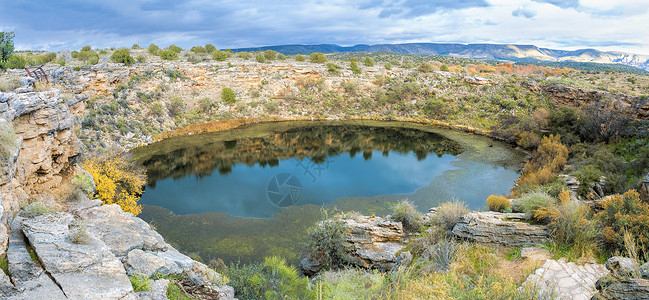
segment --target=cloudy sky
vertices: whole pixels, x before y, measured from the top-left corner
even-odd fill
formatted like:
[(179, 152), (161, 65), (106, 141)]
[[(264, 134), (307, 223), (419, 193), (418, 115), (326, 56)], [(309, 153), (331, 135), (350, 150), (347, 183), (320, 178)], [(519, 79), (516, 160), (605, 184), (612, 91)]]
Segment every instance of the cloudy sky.
[(329, 43), (343, 45), (416, 42), (493, 43), (533, 44), (544, 47), (563, 49), (591, 48), (649, 54), (649, 0), (643, 0), (355, 0), (345, 1), (295, 0), (273, 1), (243, 0), (214, 1), (206, 0), (109, 0), (0, 0), (0, 31), (15, 31), (16, 49), (41, 49), (53, 51), (79, 48), (87, 44), (97, 48), (130, 46), (135, 43), (146, 46), (153, 42), (163, 47), (173, 43), (185, 48), (211, 43), (220, 48), (231, 48), (286, 44), (314, 44)]

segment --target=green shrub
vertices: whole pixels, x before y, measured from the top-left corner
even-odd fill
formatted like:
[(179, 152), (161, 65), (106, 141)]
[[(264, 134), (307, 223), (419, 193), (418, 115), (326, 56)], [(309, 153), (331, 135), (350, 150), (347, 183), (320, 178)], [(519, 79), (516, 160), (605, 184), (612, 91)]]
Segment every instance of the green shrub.
[(298, 54), (296, 55), (295, 55), (294, 59), (296, 60), (294, 61), (298, 61), (300, 62), (305, 61), (305, 57), (303, 55), (299, 54)]
[(392, 64), (388, 62), (388, 64), (387, 62), (384, 66), (386, 70), (391, 70), (392, 68)]
[(154, 114), (159, 117), (163, 115), (163, 107), (161, 103), (156, 102), (156, 103), (153, 104), (151, 109)]
[(314, 52), (316, 53), (311, 53), (309, 56), (310, 61), (314, 63), (325, 63), (327, 60), (326, 56), (322, 53)]
[(129, 50), (125, 48), (117, 50), (111, 55), (111, 61), (112, 61), (116, 63), (122, 63), (128, 66), (132, 65), (135, 61), (131, 56)]
[(25, 68), (25, 67), (27, 63), (26, 58), (21, 55), (11, 55), (5, 64), (5, 68), (10, 69), (20, 69)]
[(354, 75), (355, 74), (361, 74), (361, 69), (360, 69), (355, 61), (352, 61), (350, 64), (350, 68)]
[(194, 53), (199, 54), (205, 53), (207, 52), (205, 48), (201, 46), (195, 46), (191, 48), (190, 51)]
[(210, 109), (214, 107), (216, 103), (209, 98), (210, 97), (206, 97), (199, 100), (199, 105), (200, 109), (204, 112), (208, 112)]
[(277, 56), (277, 52), (273, 50), (265, 50), (263, 53), (263, 54), (267, 61), (268, 60), (275, 60)]
[(266, 59), (264, 55), (262, 54), (260, 54), (256, 56), (256, 58), (257, 62), (262, 63), (264, 63)]
[(178, 54), (175, 52), (171, 50), (162, 50), (164, 51), (160, 52), (160, 58), (164, 60), (175, 60), (178, 58)]
[(287, 56), (281, 53), (278, 53), (277, 55), (277, 59), (279, 60), (283, 60), (287, 59)]
[(350, 264), (351, 260), (349, 252), (351, 246), (346, 240), (348, 228), (341, 220), (332, 220), (328, 219), (328, 213), (323, 209), (324, 220), (308, 230), (309, 236), (306, 247), (307, 253), (312, 253), (316, 255), (320, 258), (321, 265), (326, 269), (333, 269), (345, 267)]
[(206, 44), (204, 48), (207, 53), (211, 53), (215, 51), (216, 49), (216, 47), (211, 44)]
[(419, 230), (422, 226), (422, 216), (416, 209), (412, 202), (405, 200), (401, 200), (393, 206), (393, 210), (392, 219), (398, 222), (401, 222), (405, 231), (411, 232), (415, 232)]
[(91, 49), (91, 46), (87, 45), (87, 46), (82, 47), (81, 51), (83, 52), (84, 51), (91, 51), (92, 47)]
[(156, 45), (152, 43), (151, 43), (149, 47), (148, 46), (148, 51), (150, 54), (157, 55), (159, 51), (159, 47)]
[(448, 202), (443, 203), (437, 207), (434, 216), (431, 221), (431, 225), (439, 226), (449, 232), (451, 231), (460, 218), (470, 212), (465, 203), (455, 199), (454, 201)]
[(71, 53), (71, 57), (76, 59), (78, 56), (79, 52), (77, 51), (72, 51)]
[(57, 59), (57, 64), (59, 64), (59, 66), (65, 66), (66, 62), (64, 59), (59, 59), (58, 61)]
[(510, 208), (511, 210), (511, 204), (509, 200), (506, 197), (502, 196), (491, 195), (487, 198), (486, 202), (488, 206), (490, 211), (501, 212), (503, 212), (506, 208)]
[(212, 52), (213, 59), (217, 61), (224, 61), (228, 58), (228, 54), (226, 52), (219, 50), (215, 50), (217, 51)]
[(556, 200), (553, 197), (542, 191), (533, 191), (525, 194), (518, 199), (514, 208), (518, 212), (524, 213), (529, 217), (533, 217), (535, 213), (539, 208), (546, 207), (551, 207), (557, 204)]
[(375, 63), (374, 59), (370, 57), (367, 57), (364, 59), (364, 63), (366, 67), (367, 66), (371, 67), (375, 65)]
[(86, 63), (90, 65), (94, 65), (98, 63), (99, 61), (99, 55), (95, 52), (91, 50), (86, 50), (78, 53), (77, 58), (77, 59)]
[(236, 101), (235, 95), (234, 91), (230, 88), (225, 88), (222, 90), (221, 97), (222, 101), (229, 104), (234, 104)]
[(242, 59), (247, 60), (251, 58), (252, 56), (252, 54), (248, 52), (238, 52), (237, 56)]
[(645, 257), (649, 256), (649, 204), (641, 201), (638, 193), (634, 190), (630, 190), (622, 195), (618, 194), (611, 196), (601, 204), (604, 210), (596, 214), (595, 218), (599, 223), (602, 228), (601, 236), (604, 243), (605, 247), (610, 253), (621, 252), (625, 251), (624, 235), (627, 231), (635, 241), (639, 257)]
[(170, 101), (169, 105), (168, 106), (169, 114), (171, 117), (175, 117), (179, 115), (184, 111), (185, 105), (183, 101), (178, 97), (173, 97)]
[(130, 281), (134, 291), (137, 292), (149, 291), (151, 287), (151, 283), (150, 279), (142, 275), (136, 274), (129, 276)]
[(172, 44), (172, 45), (169, 46), (168, 49), (178, 54), (182, 51), (182, 48), (178, 46)]

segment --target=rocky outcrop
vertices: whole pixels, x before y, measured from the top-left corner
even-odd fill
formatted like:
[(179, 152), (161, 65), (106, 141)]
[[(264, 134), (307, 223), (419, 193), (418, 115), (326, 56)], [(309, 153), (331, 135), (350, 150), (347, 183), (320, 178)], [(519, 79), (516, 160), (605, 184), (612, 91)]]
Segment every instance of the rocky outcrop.
[[(218, 273), (182, 254), (169, 245), (142, 220), (122, 211), (117, 205), (97, 206), (102, 202), (90, 201), (74, 207), (70, 212), (59, 212), (23, 217), (24, 212), (13, 220), (8, 255), (11, 282), (3, 282), (0, 277), (0, 298), (17, 299), (166, 299), (167, 280), (153, 280), (150, 291), (135, 293), (129, 279), (129, 275), (148, 276), (155, 275), (179, 275), (185, 290), (202, 299), (234, 299), (234, 290), (225, 284), (224, 278)], [(31, 256), (28, 250), (31, 246), (34, 250)]]
[(576, 107), (586, 107), (591, 105), (595, 105), (600, 108), (604, 108), (608, 111), (620, 113), (626, 116), (640, 120), (645, 120), (649, 118), (649, 102), (646, 98), (640, 97), (635, 97), (624, 94), (613, 93), (605, 91), (595, 90), (587, 90), (580, 88), (575, 88), (563, 85), (553, 84), (540, 87), (532, 87), (532, 89), (541, 90), (547, 94), (557, 105), (566, 105)]
[(600, 299), (632, 300), (645, 300), (649, 299), (649, 280), (641, 279), (628, 279), (613, 283), (602, 290), (599, 295)]
[(482, 243), (510, 247), (520, 247), (544, 244), (549, 241), (549, 236), (550, 232), (547, 226), (537, 225), (533, 225), (523, 222), (528, 218), (522, 213), (475, 212), (471, 212), (461, 217), (452, 230), (452, 234), (459, 238)]
[(39, 261), (35, 261), (30, 254), (25, 238), (21, 229), (23, 218), (18, 217), (12, 222), (7, 257), (12, 285), (6, 283), (1, 292), (5, 299), (67, 299), (62, 291), (41, 266)]
[(530, 288), (535, 290), (538, 297), (535, 299), (581, 299), (585, 300), (589, 299), (596, 293), (595, 284), (598, 278), (607, 274), (608, 272), (604, 266), (600, 264), (586, 264), (581, 266), (571, 262), (566, 262), (562, 260), (547, 260), (541, 268), (535, 270), (526, 280), (522, 286), (525, 288)]
[(639, 266), (638, 262), (633, 259), (619, 256), (615, 256), (608, 259), (605, 266), (610, 271), (609, 275), (599, 278), (595, 286), (599, 290), (598, 299), (649, 299), (649, 274), (645, 274), (644, 270), (649, 268), (649, 265)]
[(27, 78), (21, 81), (22, 86), (12, 92), (0, 93), (0, 118), (12, 123), (17, 138), (16, 143), (16, 152), (10, 155), (9, 166), (0, 178), (0, 191), (4, 213), (13, 216), (28, 198), (43, 199), (53, 199), (53, 195), (66, 181), (64, 177), (74, 176), (77, 169), (71, 167), (71, 163), (80, 152), (81, 145), (73, 131), (74, 118), (70, 109), (79, 103), (78, 96), (67, 99), (57, 90), (34, 92), (30, 85), (33, 79)]
[[(402, 223), (386, 220), (380, 217), (356, 216), (347, 219), (339, 220), (330, 220), (324, 222), (341, 222), (347, 229), (346, 242), (350, 243), (350, 249), (349, 253), (352, 264), (358, 267), (386, 271), (392, 270), (398, 262), (402, 263), (409, 260), (406, 255), (399, 258), (399, 252), (406, 247), (400, 244), (403, 234)], [(314, 274), (320, 271), (323, 267), (320, 258), (317, 253), (310, 253), (301, 262), (301, 268), (307, 274)]]
[(119, 259), (112, 254), (110, 249), (103, 241), (92, 234), (88, 233), (88, 237), (83, 244), (76, 243), (70, 238), (72, 234), (70, 228), (75, 220), (74, 216), (68, 213), (48, 213), (23, 222), (23, 231), (29, 240), (46, 270), (54, 279), (68, 298), (75, 299), (120, 299), (133, 294), (134, 292), (124, 268)]

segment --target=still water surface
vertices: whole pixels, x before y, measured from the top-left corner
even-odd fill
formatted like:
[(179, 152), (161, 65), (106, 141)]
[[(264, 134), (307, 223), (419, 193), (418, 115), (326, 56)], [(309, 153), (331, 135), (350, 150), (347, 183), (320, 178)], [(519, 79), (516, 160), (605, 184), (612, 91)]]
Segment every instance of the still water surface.
[(282, 255), (295, 264), (299, 258), (307, 229), (320, 219), (322, 209), (335, 207), (344, 211), (354, 210), (361, 213), (383, 215), (389, 213), (391, 205), (401, 199), (409, 199), (423, 212), (443, 202), (458, 199), (465, 202), (472, 209), (483, 208), (485, 198), (491, 194), (507, 194), (517, 176), (523, 153), (482, 137), (417, 125), (376, 122), (289, 122), (282, 124), (260, 124), (227, 132), (169, 139), (138, 150), (134, 154), (148, 170), (149, 183), (140, 201), (144, 206), (141, 217), (154, 225), (167, 240), (182, 251), (196, 253), (205, 261), (220, 258), (226, 261), (255, 262), (269, 255)]

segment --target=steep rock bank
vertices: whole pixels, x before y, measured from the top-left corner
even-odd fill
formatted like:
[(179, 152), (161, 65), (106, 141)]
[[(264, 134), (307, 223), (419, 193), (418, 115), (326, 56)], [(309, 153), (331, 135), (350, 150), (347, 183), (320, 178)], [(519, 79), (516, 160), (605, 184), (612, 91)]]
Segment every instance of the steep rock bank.
[(201, 299), (233, 299), (235, 290), (225, 284), (227, 280), (203, 264), (195, 261), (174, 249), (144, 221), (123, 211), (116, 205), (101, 206), (101, 200), (86, 201), (68, 210), (69, 202), (67, 192), (75, 175), (85, 172), (74, 163), (83, 148), (74, 130), (75, 112), (83, 111), (84, 95), (65, 96), (57, 90), (35, 92), (31, 85), (34, 79), (24, 78), (21, 82), (22, 86), (9, 93), (0, 93), (0, 120), (11, 122), (16, 134), (14, 150), (9, 155), (9, 161), (3, 167), (0, 179), (0, 256), (8, 256), (9, 276), (0, 271), (0, 299), (166, 299), (167, 279), (153, 280), (151, 291), (135, 293), (128, 276), (138, 274), (168, 276), (176, 274), (185, 278), (182, 282), (183, 288)]

